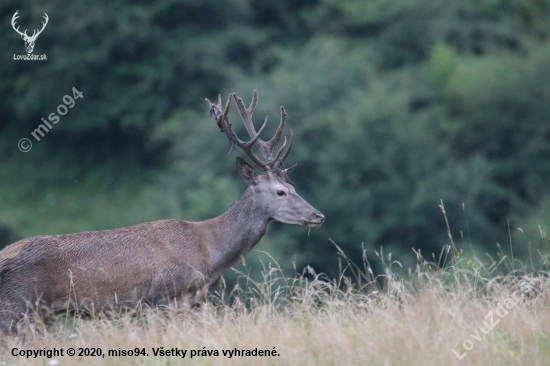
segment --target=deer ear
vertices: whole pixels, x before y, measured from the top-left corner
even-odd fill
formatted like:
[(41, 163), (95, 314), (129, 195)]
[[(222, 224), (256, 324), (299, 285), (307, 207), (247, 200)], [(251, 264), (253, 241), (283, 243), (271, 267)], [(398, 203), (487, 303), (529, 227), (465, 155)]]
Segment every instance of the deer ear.
[(244, 160), (240, 157), (236, 157), (236, 166), (239, 173), (242, 179), (246, 182), (251, 185), (254, 185), (258, 183), (259, 179), (258, 175), (256, 173), (251, 165), (250, 165)]

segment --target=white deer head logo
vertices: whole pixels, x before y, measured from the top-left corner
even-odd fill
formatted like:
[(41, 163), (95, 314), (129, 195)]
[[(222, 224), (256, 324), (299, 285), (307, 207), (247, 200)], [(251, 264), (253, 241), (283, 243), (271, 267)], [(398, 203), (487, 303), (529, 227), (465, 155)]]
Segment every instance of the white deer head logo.
[(16, 28), (15, 26), (16, 20), (18, 17), (18, 12), (17, 10), (13, 17), (11, 23), (13, 28), (16, 32), (20, 34), (25, 43), (25, 47), (28, 54), (32, 53), (35, 43), (36, 39), (41, 32), (43, 31), (47, 24), (49, 19), (46, 13), (45, 14), (44, 19), (45, 17), (45, 22), (43, 22), (43, 26), (41, 30), (37, 32), (35, 29), (32, 36), (28, 36), (26, 33), (26, 28), (24, 32), (20, 32), (19, 30), (19, 26)]

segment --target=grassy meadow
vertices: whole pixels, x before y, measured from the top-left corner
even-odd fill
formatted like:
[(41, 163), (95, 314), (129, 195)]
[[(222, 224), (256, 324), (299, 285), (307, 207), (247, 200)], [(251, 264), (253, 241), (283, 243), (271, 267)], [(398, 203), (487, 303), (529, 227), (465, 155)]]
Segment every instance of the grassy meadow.
[[(353, 264), (336, 245), (342, 260), (341, 277), (329, 279), (310, 268), (292, 278), (284, 277), (276, 262), (265, 266), (262, 280), (255, 281), (241, 271), (239, 285), (230, 290), (222, 284), (210, 299), (210, 306), (201, 312), (174, 308), (166, 310), (142, 309), (135, 314), (105, 317), (102, 313), (91, 316), (63, 315), (45, 329), (41, 319), (22, 322), (20, 336), (3, 336), (0, 365), (93, 365), (98, 364), (121, 365), (216, 365), (227, 364), (252, 365), (548, 365), (550, 358), (550, 283), (548, 276), (548, 255), (540, 253), (538, 258), (545, 270), (537, 271), (529, 264), (518, 270), (509, 257), (502, 254), (498, 261), (483, 261), (476, 257), (470, 257), (456, 250), (452, 242), (437, 256), (428, 261), (418, 251), (416, 268), (403, 276), (393, 272), (400, 264), (382, 252), (377, 252), (374, 260), (381, 261), (387, 270), (384, 275), (374, 276), (366, 254), (362, 265)], [(64, 349), (64, 356), (13, 356), (12, 352), (27, 352)], [(136, 350), (139, 356), (109, 356), (108, 350)], [(101, 356), (79, 356), (80, 348), (89, 348), (88, 354), (101, 352)], [(161, 350), (179, 349), (177, 354), (160, 356)], [(251, 353), (254, 349), (270, 352), (268, 357)], [(70, 347), (78, 353), (71, 357), (66, 354)], [(235, 355), (235, 349), (244, 353)]]

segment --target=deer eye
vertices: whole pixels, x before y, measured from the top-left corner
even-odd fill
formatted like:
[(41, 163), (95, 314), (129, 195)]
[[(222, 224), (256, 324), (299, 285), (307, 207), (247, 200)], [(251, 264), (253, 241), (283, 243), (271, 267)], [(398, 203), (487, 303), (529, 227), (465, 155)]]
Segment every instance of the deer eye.
[(281, 190), (277, 190), (277, 192), (276, 192), (278, 196), (282, 196), (286, 193), (285, 192)]

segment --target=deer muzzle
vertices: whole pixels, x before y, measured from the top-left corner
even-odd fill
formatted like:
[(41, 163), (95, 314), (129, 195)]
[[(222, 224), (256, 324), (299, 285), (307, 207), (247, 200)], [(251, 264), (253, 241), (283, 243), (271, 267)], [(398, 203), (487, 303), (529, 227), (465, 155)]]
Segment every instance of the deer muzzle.
[(312, 214), (312, 215), (309, 221), (305, 221), (301, 222), (302, 225), (307, 227), (312, 228), (320, 227), (324, 221), (325, 217), (321, 212), (317, 211)]

